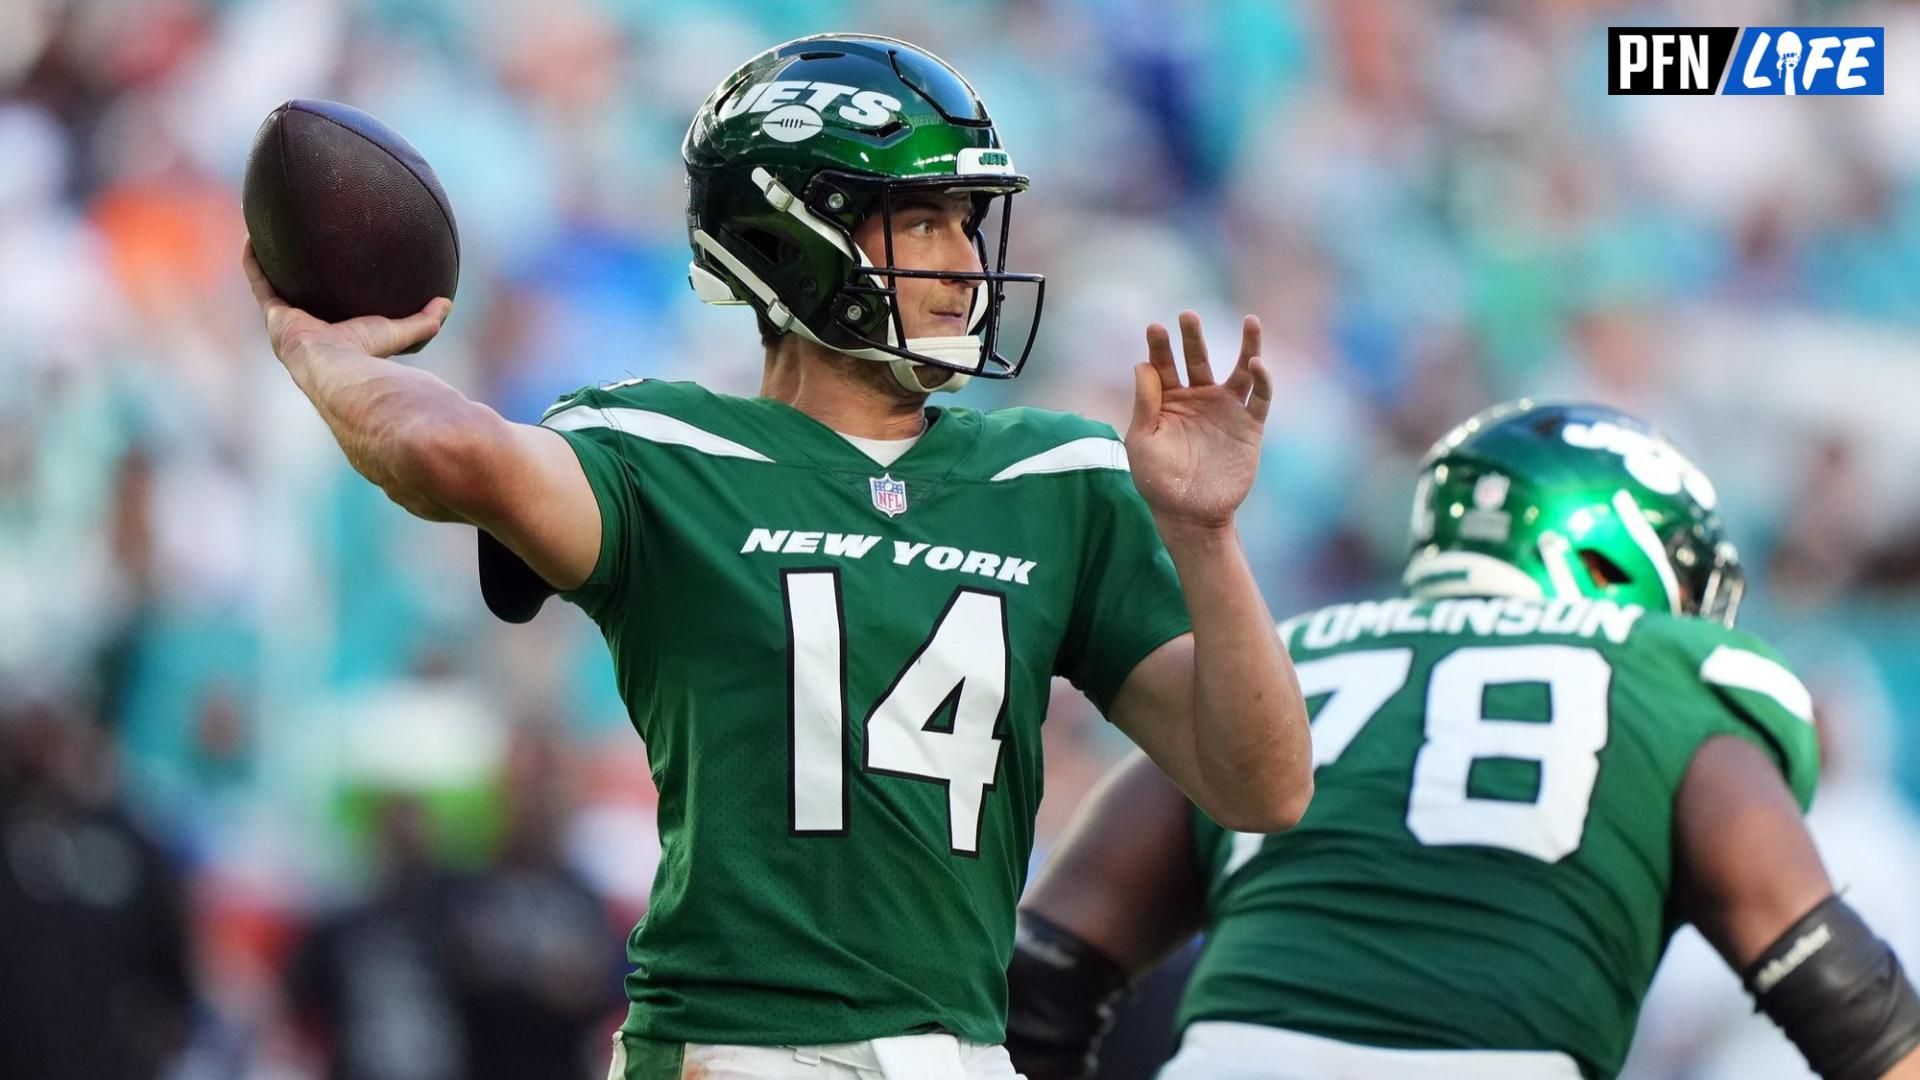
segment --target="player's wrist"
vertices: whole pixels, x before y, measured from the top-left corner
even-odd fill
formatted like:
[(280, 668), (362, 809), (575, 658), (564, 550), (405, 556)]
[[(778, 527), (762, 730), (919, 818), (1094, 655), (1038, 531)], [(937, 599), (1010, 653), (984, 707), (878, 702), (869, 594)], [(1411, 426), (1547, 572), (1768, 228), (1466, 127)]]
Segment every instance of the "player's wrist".
[(1223, 516), (1204, 516), (1154, 510), (1152, 514), (1156, 529), (1171, 553), (1177, 547), (1184, 551), (1200, 552), (1238, 549), (1239, 543), (1236, 518), (1232, 511)]
[(301, 372), (318, 370), (324, 366), (336, 369), (354, 369), (353, 365), (385, 359), (367, 347), (369, 343), (352, 336), (324, 331), (302, 332), (296, 337), (290, 337), (283, 352), (282, 362), (299, 377)]
[(275, 350), (283, 365), (296, 374), (313, 366), (328, 349), (340, 347), (335, 343), (330, 341), (321, 333), (305, 330), (299, 330), (288, 334), (280, 340), (280, 347)]

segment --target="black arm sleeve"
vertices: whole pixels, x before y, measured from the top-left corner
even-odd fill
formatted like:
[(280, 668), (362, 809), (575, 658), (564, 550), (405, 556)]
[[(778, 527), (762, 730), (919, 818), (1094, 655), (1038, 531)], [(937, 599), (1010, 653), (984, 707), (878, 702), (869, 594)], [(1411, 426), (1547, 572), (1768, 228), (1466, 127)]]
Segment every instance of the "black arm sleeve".
[(1016, 944), (1008, 972), (1009, 1000), (1006, 1047), (1017, 1071), (1033, 1080), (1077, 1080), (1092, 1074), (1097, 1046), (1111, 1020), (1113, 1003), (1126, 986), (1126, 975), (1118, 963), (1070, 931), (1028, 911), (1018, 913)]
[(1742, 974), (1759, 1007), (1789, 1036), (1823, 1080), (1876, 1080), (1920, 1044), (1920, 999), (1893, 952), (1836, 894), (1828, 897), (1792, 926)]

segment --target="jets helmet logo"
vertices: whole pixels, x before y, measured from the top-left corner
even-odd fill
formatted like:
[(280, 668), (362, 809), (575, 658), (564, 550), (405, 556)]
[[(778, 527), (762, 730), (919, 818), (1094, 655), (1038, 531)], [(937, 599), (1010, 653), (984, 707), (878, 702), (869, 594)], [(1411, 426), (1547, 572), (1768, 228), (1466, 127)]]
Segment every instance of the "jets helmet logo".
[(843, 84), (787, 80), (779, 80), (754, 84), (730, 98), (716, 111), (718, 119), (724, 121), (743, 114), (764, 114), (760, 129), (763, 134), (782, 142), (800, 142), (822, 131), (825, 123), (823, 116), (830, 108), (841, 121), (863, 127), (880, 127), (894, 118), (902, 108), (902, 101), (890, 95)]
[(1684, 491), (1704, 508), (1713, 509), (1717, 504), (1717, 493), (1708, 478), (1680, 451), (1662, 438), (1601, 420), (1590, 423), (1568, 423), (1562, 430), (1562, 439), (1569, 444), (1588, 449), (1608, 451), (1620, 456), (1629, 474), (1648, 489), (1663, 495), (1676, 495)]

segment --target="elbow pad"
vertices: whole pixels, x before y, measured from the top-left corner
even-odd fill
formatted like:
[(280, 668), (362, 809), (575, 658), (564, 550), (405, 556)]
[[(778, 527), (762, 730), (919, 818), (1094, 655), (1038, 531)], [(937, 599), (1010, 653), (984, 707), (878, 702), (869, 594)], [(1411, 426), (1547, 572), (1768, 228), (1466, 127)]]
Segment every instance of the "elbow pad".
[(1068, 1080), (1092, 1075), (1098, 1043), (1112, 1020), (1112, 1006), (1126, 986), (1126, 975), (1118, 963), (1067, 929), (1024, 910), (1018, 913), (1015, 947), (1008, 971), (1009, 999), (1006, 1047), (1017, 1071), (1036, 1080)]
[(1743, 973), (1743, 980), (1759, 1006), (1801, 1050), (1813, 1070), (1826, 1080), (1876, 1080), (1920, 1044), (1920, 998), (1890, 948), (1836, 895), (1832, 895), (1794, 924)]

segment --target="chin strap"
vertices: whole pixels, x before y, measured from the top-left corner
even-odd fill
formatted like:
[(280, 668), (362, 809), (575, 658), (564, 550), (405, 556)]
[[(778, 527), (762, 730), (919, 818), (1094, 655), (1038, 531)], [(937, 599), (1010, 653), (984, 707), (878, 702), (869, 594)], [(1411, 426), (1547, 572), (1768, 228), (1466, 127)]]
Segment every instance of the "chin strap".
[[(910, 391), (922, 393), (957, 392), (970, 382), (972, 376), (964, 372), (922, 364), (899, 358), (890, 358), (889, 366), (897, 382)], [(974, 337), (947, 337), (943, 338), (908, 338), (908, 349), (944, 359), (937, 350), (941, 342), (977, 342)], [(935, 385), (928, 385), (921, 380), (923, 370), (937, 375), (944, 372), (949, 377)], [(979, 345), (975, 344), (972, 351), (977, 355)]]

